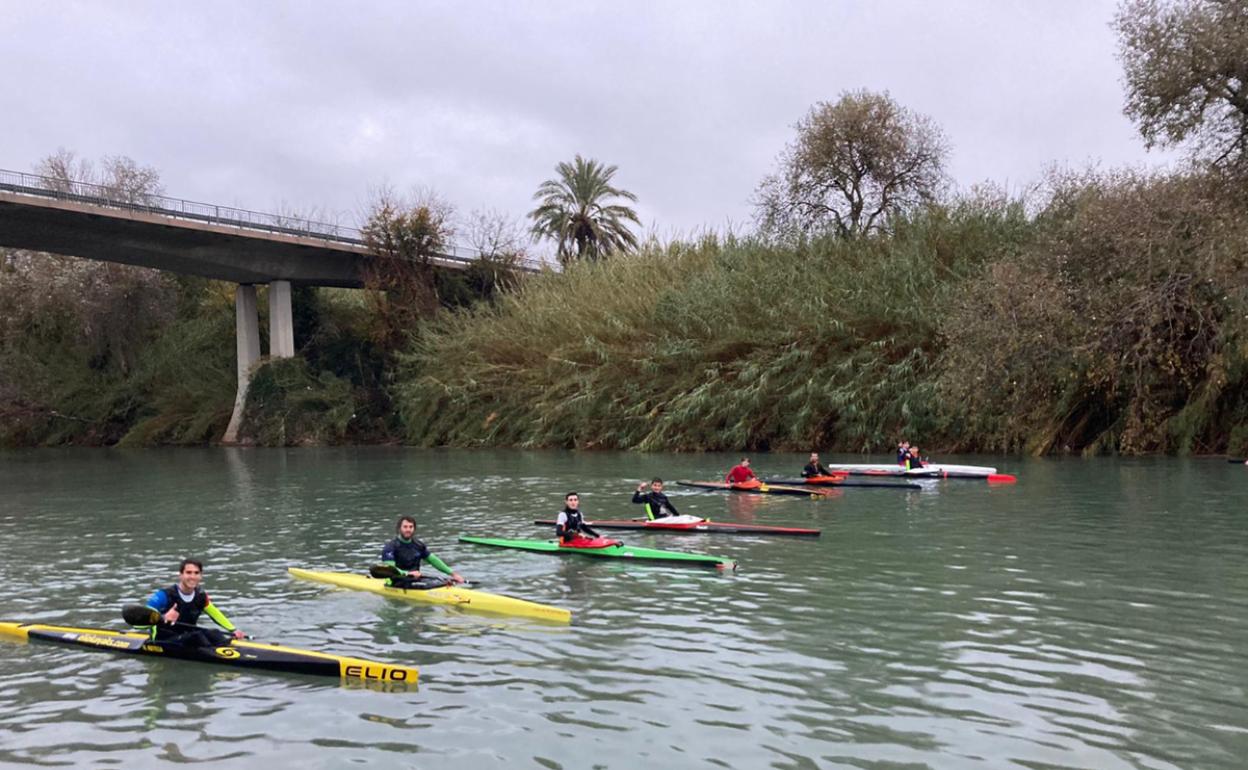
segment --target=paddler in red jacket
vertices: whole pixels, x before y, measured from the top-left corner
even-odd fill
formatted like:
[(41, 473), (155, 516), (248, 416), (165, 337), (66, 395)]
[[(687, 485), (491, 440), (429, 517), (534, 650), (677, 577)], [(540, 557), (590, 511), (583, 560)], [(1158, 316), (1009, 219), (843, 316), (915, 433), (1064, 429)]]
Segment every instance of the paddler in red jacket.
[(748, 482), (757, 478), (749, 466), (750, 462), (747, 457), (743, 457), (738, 465), (733, 467), (728, 473), (725, 479), (728, 483), (735, 484), (739, 484)]

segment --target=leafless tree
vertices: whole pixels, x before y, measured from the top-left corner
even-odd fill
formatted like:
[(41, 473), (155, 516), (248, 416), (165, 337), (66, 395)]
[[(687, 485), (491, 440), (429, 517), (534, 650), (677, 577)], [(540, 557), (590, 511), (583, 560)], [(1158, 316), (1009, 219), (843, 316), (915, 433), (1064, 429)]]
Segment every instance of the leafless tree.
[(94, 164), (86, 159), (80, 158), (72, 151), (61, 148), (55, 153), (46, 157), (36, 165), (36, 172), (48, 179), (47, 184), (54, 190), (101, 197), (121, 203), (147, 205), (154, 205), (156, 197), (162, 195), (164, 191), (159, 172), (153, 167), (140, 165), (131, 158), (124, 156), (104, 156), (98, 171)]

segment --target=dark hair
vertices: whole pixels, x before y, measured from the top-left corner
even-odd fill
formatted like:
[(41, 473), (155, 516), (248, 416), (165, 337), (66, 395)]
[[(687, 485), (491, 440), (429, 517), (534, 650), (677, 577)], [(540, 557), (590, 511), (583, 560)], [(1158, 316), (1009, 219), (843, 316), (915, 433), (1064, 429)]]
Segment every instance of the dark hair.
[(657, 483), (661, 484), (664, 483), (662, 479), (657, 477), (653, 478), (651, 483)]
[(411, 516), (407, 515), (403, 515), (397, 520), (395, 531), (399, 533), (402, 523), (406, 521), (412, 523), (413, 527), (417, 526), (416, 525), (416, 520)]
[(572, 496), (578, 496), (579, 499), (579, 495), (576, 491), (572, 491), (565, 494), (565, 501)]
[(179, 569), (179, 574), (181, 574), (185, 569), (187, 565), (194, 565), (199, 569), (202, 574), (203, 570), (203, 564), (200, 560), (192, 558), (186, 558), (182, 560)]

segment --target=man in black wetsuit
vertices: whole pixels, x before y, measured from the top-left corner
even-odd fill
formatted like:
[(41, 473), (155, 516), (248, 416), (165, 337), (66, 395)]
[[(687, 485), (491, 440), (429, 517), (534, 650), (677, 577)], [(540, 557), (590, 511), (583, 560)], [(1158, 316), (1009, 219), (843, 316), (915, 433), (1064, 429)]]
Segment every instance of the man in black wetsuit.
[(655, 478), (649, 483), (650, 491), (646, 492), (646, 485), (643, 481), (635, 491), (631, 501), (635, 504), (644, 504), (648, 520), (680, 515), (663, 491), (664, 483), (661, 478)]
[(420, 563), (422, 559), (428, 561), (434, 568), (449, 576), (454, 583), (461, 583), (465, 580), (430, 551), (423, 542), (414, 538), (416, 523), (412, 516), (401, 516), (396, 526), (397, 537), (388, 542), (383, 546), (381, 559), (383, 564), (393, 567), (400, 572), (399, 577), (391, 578), (391, 584), (401, 588), (421, 578)]
[(565, 497), (565, 507), (558, 515), (556, 521), (556, 535), (561, 543), (568, 543), (587, 537), (597, 538), (601, 536), (586, 524), (579, 508), (579, 495), (575, 492), (569, 492)]
[(808, 478), (816, 476), (827, 476), (831, 475), (827, 468), (821, 465), (818, 454), (813, 452), (810, 456), (808, 464), (802, 469), (802, 478)]
[[(201, 586), (203, 565), (199, 560), (187, 558), (181, 562), (178, 582), (169, 587), (156, 590), (147, 601), (147, 606), (161, 614), (162, 623), (153, 627), (153, 638), (158, 641), (193, 646), (224, 646), (229, 644), (231, 637), (241, 640), (244, 636), (212, 602)], [(211, 629), (195, 627), (201, 614), (206, 614), (228, 634)]]

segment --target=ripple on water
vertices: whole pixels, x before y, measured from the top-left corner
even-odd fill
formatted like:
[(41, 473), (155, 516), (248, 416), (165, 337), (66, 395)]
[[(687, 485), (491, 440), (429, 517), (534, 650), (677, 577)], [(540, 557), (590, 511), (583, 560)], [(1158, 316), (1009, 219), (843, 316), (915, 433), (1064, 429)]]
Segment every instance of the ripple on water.
[[(844, 494), (833, 500), (680, 495), (681, 510), (718, 519), (822, 527), (822, 539), (627, 536), (636, 545), (722, 554), (742, 564), (737, 575), (511, 553), (456, 543), (458, 533), (545, 537), (530, 521), (556, 512), (566, 489), (578, 489), (590, 514), (627, 517), (637, 478), (706, 476), (729, 458), (713, 456), (367, 450), (7, 453), (0, 464), (0, 618), (117, 627), (117, 608), (169, 583), (183, 554), (204, 557), (208, 591), (239, 625), (267, 641), (419, 665), (422, 685), (406, 693), (383, 693), (300, 677), (270, 677), (157, 660), (137, 660), (40, 645), (0, 645), (0, 763), (94, 766), (203, 762), (215, 767), (375, 765), (493, 767), (622, 767), (1241, 768), (1248, 744), (1248, 585), (1245, 486), (1196, 461), (1018, 461), (1021, 483), (1007, 489), (937, 481), (914, 495)], [(416, 514), (421, 538), (483, 589), (569, 607), (575, 622), (565, 628), (400, 602), (289, 579), (287, 566), (359, 571), (376, 558), (399, 513)], [(84, 541), (94, 558), (81, 564)]]

